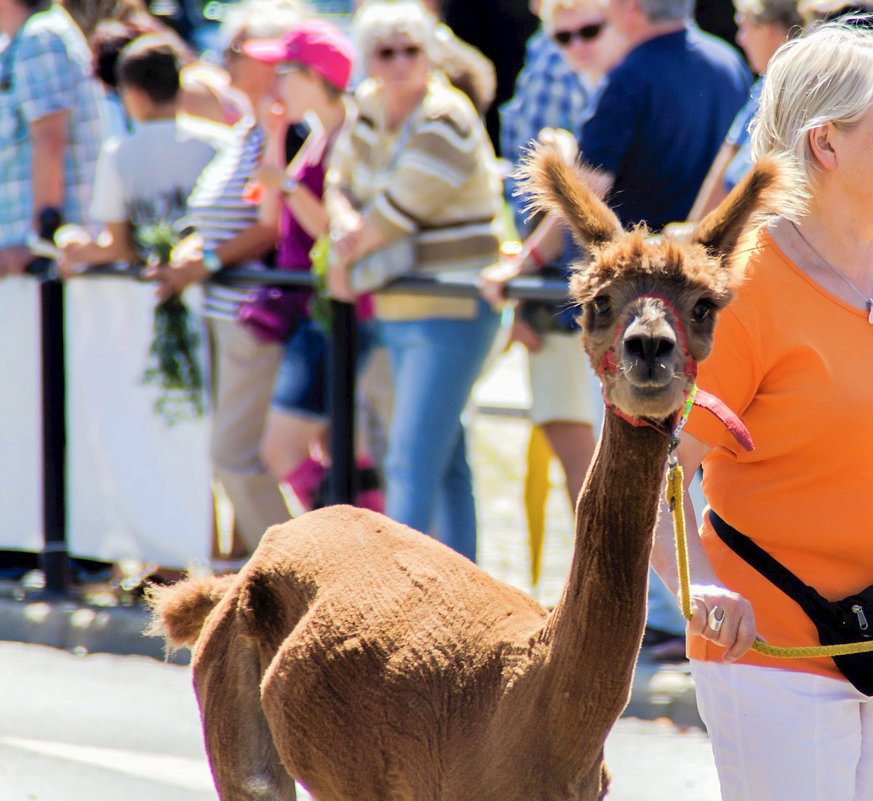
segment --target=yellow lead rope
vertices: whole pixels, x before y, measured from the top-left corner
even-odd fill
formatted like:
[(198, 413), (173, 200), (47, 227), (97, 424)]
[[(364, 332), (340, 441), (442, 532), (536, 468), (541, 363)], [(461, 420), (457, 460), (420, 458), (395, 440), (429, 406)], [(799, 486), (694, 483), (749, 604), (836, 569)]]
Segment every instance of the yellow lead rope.
[[(666, 488), (666, 498), (672, 513), (676, 546), (677, 569), (679, 580), (679, 601), (682, 614), (687, 621), (691, 619), (690, 579), (683, 497), (684, 489), (682, 466), (672, 460), (668, 473)], [(839, 645), (790, 647), (769, 645), (757, 639), (751, 649), (774, 658), (799, 658), (840, 656), (873, 651), (873, 641), (859, 642)]]

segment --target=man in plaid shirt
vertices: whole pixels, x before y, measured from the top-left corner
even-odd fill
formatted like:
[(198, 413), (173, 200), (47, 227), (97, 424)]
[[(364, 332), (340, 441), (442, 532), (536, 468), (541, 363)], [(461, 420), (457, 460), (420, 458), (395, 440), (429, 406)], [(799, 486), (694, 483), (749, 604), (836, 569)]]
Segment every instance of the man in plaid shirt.
[(107, 103), (102, 87), (91, 74), (91, 53), (82, 33), (64, 9), (45, 0), (0, 0), (0, 28), (7, 41), (0, 55), (0, 276), (22, 273), (32, 258), (25, 244), (31, 231), (37, 229), (40, 211), (57, 208), (66, 222), (86, 223), (97, 157), (104, 138)]
[[(541, 28), (528, 41), (524, 66), (517, 79), (513, 97), (500, 107), (500, 154), (515, 167), (528, 146), (535, 141), (544, 127), (568, 130), (577, 136), (591, 104), (592, 90), (586, 86), (584, 77), (569, 66), (552, 38)], [(515, 181), (510, 176), (505, 184), (507, 200), (513, 210), (515, 222), (522, 237), (528, 233), (529, 223), (525, 221), (524, 199), (514, 195)]]

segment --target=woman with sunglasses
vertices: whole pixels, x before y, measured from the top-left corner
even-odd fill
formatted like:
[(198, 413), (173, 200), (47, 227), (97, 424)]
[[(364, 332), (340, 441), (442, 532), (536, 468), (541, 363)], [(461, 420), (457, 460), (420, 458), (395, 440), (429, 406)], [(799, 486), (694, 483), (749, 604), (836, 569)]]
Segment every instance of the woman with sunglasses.
[[(567, 133), (563, 140), (571, 144), (570, 155), (575, 155), (575, 140), (571, 133), (577, 133), (591, 107), (603, 75), (622, 58), (627, 48), (614, 30), (606, 25), (606, 0), (544, 0), (538, 5), (542, 28), (528, 43), (526, 63), (517, 81), (513, 98), (501, 108), (501, 152), (516, 167), (528, 148), (541, 136), (552, 137), (557, 128)], [(527, 348), (532, 400), (530, 419), (543, 433), (562, 466), (571, 503), (575, 503), (594, 450), (594, 376), (585, 360), (579, 358), (576, 312), (561, 305), (528, 301), (517, 306), (510, 336)], [(516, 263), (502, 262), (483, 273), (483, 294), (496, 305), (502, 305), (505, 282), (517, 276)], [(513, 176), (508, 176), (504, 193), (513, 212), (518, 231), (525, 236), (535, 223), (526, 211), (527, 197), (516, 192), (517, 185)], [(578, 254), (567, 236), (566, 247), (549, 264), (534, 265), (543, 276), (560, 277), (568, 275), (570, 262)]]
[[(408, 270), (427, 274), (451, 270), (474, 274), (498, 257), (500, 186), (495, 157), (481, 120), (468, 98), (432, 67), (431, 55), (436, 21), (419, 3), (370, 1), (359, 8), (353, 26), (368, 75), (356, 93), (358, 109), (336, 144), (326, 190), (335, 250), (328, 283), (335, 298), (354, 301), (350, 277), (354, 265), (364, 256), (402, 238), (414, 237), (416, 254)], [(395, 293), (374, 296), (375, 311), (390, 359), (395, 395), (386, 460), (386, 511), (389, 516), (440, 539), (473, 560), (476, 552), (476, 520), (471, 476), (461, 415), (497, 330), (497, 316), (485, 302), (472, 298), (443, 298)]]

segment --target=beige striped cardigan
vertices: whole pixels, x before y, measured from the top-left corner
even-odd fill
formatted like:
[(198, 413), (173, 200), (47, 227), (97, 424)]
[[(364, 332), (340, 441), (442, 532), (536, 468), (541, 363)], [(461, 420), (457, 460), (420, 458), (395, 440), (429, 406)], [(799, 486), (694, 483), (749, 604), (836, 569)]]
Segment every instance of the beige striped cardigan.
[[(356, 104), (332, 152), (326, 192), (342, 191), (357, 209), (367, 208), (389, 242), (410, 234), (417, 234), (417, 270), (425, 273), (452, 270), (476, 272), (499, 257), (499, 233), (502, 193), (496, 158), (485, 128), (469, 100), (438, 73), (430, 77), (426, 96), (400, 129), (388, 130), (379, 85), (370, 79), (362, 83), (355, 94)], [(475, 306), (473, 299), (432, 298), (393, 294), (376, 297), (376, 314), (385, 319), (413, 319), (427, 317), (473, 317)]]

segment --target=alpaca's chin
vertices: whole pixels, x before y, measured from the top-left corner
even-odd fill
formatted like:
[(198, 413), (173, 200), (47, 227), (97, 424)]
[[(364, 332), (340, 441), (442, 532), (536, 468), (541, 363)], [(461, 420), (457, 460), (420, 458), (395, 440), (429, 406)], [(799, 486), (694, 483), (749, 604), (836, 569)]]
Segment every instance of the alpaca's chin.
[(674, 381), (667, 385), (658, 387), (649, 385), (636, 386), (629, 383), (623, 383), (615, 387), (610, 402), (626, 415), (635, 418), (644, 418), (656, 420), (665, 420), (673, 415), (684, 404), (685, 396), (684, 386)]

